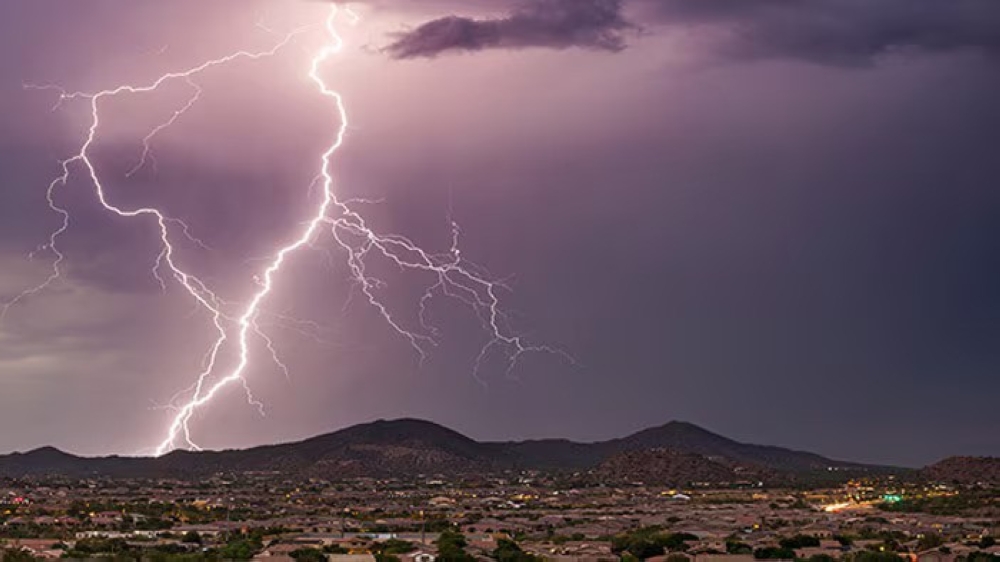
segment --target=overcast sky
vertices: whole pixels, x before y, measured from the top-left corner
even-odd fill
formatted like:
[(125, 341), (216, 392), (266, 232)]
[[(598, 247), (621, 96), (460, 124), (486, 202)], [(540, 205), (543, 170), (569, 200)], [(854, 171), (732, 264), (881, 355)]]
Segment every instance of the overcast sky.
[[(512, 288), (500, 293), (510, 328), (534, 343), (565, 348), (577, 364), (546, 353), (524, 355), (510, 374), (495, 356), (473, 377), (476, 357), (488, 337), (474, 313), (457, 301), (435, 297), (427, 311), (440, 336), (426, 362), (352, 289), (345, 257), (328, 234), (289, 260), (261, 321), (290, 372), (286, 378), (258, 340), (246, 379), (267, 414), (262, 417), (236, 385), (192, 418), (194, 437), (203, 447), (237, 447), (300, 438), (379, 418), (430, 418), (481, 440), (557, 436), (585, 440), (609, 438), (674, 419), (691, 421), (737, 440), (794, 447), (848, 460), (919, 465), (953, 454), (1000, 455), (1000, 5), (993, 0), (841, 0), (728, 2), (721, 0), (380, 0), (355, 6), (363, 21), (342, 27), (346, 48), (321, 69), (327, 83), (343, 94), (350, 117), (345, 144), (332, 163), (339, 195), (382, 201), (359, 207), (379, 231), (404, 234), (434, 253), (450, 250), (452, 217), (461, 227), (463, 256)], [(83, 454), (140, 453), (159, 442), (172, 415), (166, 405), (194, 381), (213, 336), (211, 321), (174, 282), (163, 292), (151, 270), (160, 251), (153, 222), (102, 213), (85, 171), (77, 165), (54, 198), (73, 218), (59, 245), (65, 255), (63, 280), (11, 307), (0, 328), (0, 452), (52, 445)], [(317, 26), (269, 59), (239, 62), (198, 75), (202, 98), (151, 143), (156, 163), (125, 177), (142, 153), (142, 138), (191, 98), (191, 85), (175, 80), (157, 92), (108, 100), (92, 154), (112, 200), (124, 207), (154, 206), (184, 220), (209, 249), (181, 241), (178, 259), (236, 307), (250, 295), (264, 259), (299, 231), (314, 204), (318, 158), (339, 125), (336, 113), (307, 78), (310, 57), (326, 38)], [(322, 21), (330, 7), (322, 2), (236, 1), (12, 0), (0, 5), (0, 299), (8, 301), (46, 278), (54, 256), (40, 247), (61, 220), (46, 206), (45, 189), (87, 136), (87, 101), (58, 102), (58, 92), (23, 88), (27, 82), (90, 91), (142, 81), (237, 50), (268, 50), (289, 28)], [(387, 282), (377, 292), (407, 328), (419, 329), (419, 300), (428, 279), (381, 265), (372, 269)]]

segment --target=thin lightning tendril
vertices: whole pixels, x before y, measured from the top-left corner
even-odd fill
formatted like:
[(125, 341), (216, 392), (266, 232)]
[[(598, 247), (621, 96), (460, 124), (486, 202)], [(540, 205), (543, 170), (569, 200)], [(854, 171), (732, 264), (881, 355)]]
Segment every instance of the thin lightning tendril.
[[(242, 59), (255, 60), (273, 56), (315, 25), (293, 29), (269, 50), (259, 52), (239, 51), (180, 72), (167, 73), (145, 86), (123, 85), (95, 93), (71, 92), (57, 86), (26, 84), (26, 88), (58, 91), (57, 108), (68, 100), (89, 100), (91, 123), (78, 153), (60, 162), (61, 172), (48, 186), (45, 196), (50, 208), (61, 218), (61, 224), (37, 251), (49, 251), (54, 257), (49, 275), (40, 283), (8, 301), (0, 311), (0, 322), (14, 306), (47, 289), (62, 278), (65, 258), (57, 243), (70, 227), (70, 213), (55, 200), (58, 188), (68, 185), (73, 166), (82, 166), (103, 209), (122, 218), (148, 217), (157, 225), (161, 246), (151, 273), (164, 292), (171, 277), (211, 318), (216, 338), (206, 351), (200, 372), (191, 386), (175, 395), (169, 407), (173, 416), (154, 452), (158, 457), (179, 446), (201, 451), (192, 436), (190, 423), (195, 413), (215, 399), (221, 391), (237, 382), (243, 386), (248, 402), (264, 414), (264, 405), (254, 397), (245, 376), (251, 365), (251, 342), (255, 337), (262, 340), (275, 365), (289, 378), (291, 369), (279, 358), (275, 342), (260, 326), (261, 315), (272, 315), (263, 308), (285, 263), (302, 247), (318, 247), (317, 239), (326, 233), (345, 254), (352, 285), (382, 317), (388, 327), (410, 343), (423, 363), (441, 332), (431, 324), (428, 306), (438, 296), (454, 299), (471, 308), (489, 336), (475, 359), (473, 376), (485, 385), (479, 371), (496, 348), (504, 349), (508, 377), (521, 357), (528, 352), (552, 353), (574, 361), (560, 349), (530, 344), (507, 328), (508, 318), (501, 310), (498, 291), (507, 289), (503, 282), (491, 280), (483, 269), (463, 259), (459, 246), (461, 229), (451, 220), (451, 248), (444, 254), (429, 253), (404, 236), (376, 233), (353, 206), (379, 202), (362, 199), (337, 199), (331, 167), (333, 157), (344, 143), (349, 118), (341, 95), (329, 87), (320, 74), (324, 63), (344, 49), (344, 42), (336, 29), (338, 14), (343, 11), (354, 25), (360, 21), (359, 15), (334, 3), (322, 29), (329, 40), (312, 55), (307, 74), (319, 93), (332, 102), (339, 125), (331, 144), (320, 154), (319, 171), (308, 190), (321, 193), (314, 212), (297, 236), (268, 258), (266, 267), (254, 278), (258, 288), (237, 314), (225, 313), (229, 305), (196, 276), (183, 269), (177, 260), (173, 237), (180, 235), (203, 248), (209, 248), (192, 234), (185, 223), (151, 206), (125, 210), (108, 200), (104, 184), (90, 156), (101, 125), (100, 103), (120, 95), (150, 93), (169, 81), (183, 80), (193, 92), (184, 104), (142, 138), (142, 153), (137, 163), (125, 175), (129, 178), (149, 164), (156, 166), (151, 144), (157, 135), (174, 124), (199, 101), (203, 90), (193, 78), (207, 70)], [(368, 272), (369, 259), (375, 255), (402, 270), (427, 274), (434, 279), (418, 302), (418, 321), (422, 332), (407, 329), (378, 297), (386, 283)], [(228, 371), (219, 369), (220, 355), (235, 346), (237, 360)]]
[(143, 150), (140, 159), (133, 168), (126, 172), (125, 177), (129, 178), (144, 167), (147, 162), (151, 162), (155, 172), (156, 166), (156, 160), (151, 151), (151, 143), (154, 137), (163, 130), (171, 126), (185, 113), (198, 102), (203, 92), (202, 88), (188, 76), (184, 79), (192, 89), (193, 94), (185, 105), (174, 111), (168, 120), (157, 126), (143, 138)]

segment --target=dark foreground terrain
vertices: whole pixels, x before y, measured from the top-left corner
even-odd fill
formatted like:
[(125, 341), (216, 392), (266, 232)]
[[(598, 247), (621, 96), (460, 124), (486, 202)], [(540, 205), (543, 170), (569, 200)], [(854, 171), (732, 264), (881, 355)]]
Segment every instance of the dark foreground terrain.
[(649, 559), (659, 562), (745, 562), (793, 559), (820, 562), (1000, 562), (1000, 460), (993, 458), (951, 458), (920, 470), (864, 465), (781, 448), (739, 443), (687, 423), (673, 422), (619, 439), (592, 444), (557, 440), (484, 444), (425, 420), (377, 421), (295, 443), (224, 452), (174, 452), (159, 458), (82, 458), (50, 448), (0, 456), (0, 556), (10, 561), (43, 558), (150, 560), (265, 560), (271, 562), (491, 562), (590, 562)]

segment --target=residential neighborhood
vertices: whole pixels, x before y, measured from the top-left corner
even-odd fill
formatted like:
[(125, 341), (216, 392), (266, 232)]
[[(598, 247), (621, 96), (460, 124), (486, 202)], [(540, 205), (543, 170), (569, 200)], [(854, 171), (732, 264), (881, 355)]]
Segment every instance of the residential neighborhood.
[[(277, 474), (243, 474), (193, 482), (178, 480), (144, 481), (47, 477), (0, 480), (0, 539), (5, 557), (60, 558), (116, 557), (161, 559), (326, 560), (333, 562), (429, 562), (459, 558), (471, 560), (543, 559), (564, 562), (643, 559), (655, 562), (750, 562), (756, 559), (851, 560), (934, 562), (999, 560), (1000, 504), (980, 490), (937, 484), (903, 484), (888, 480), (856, 481), (826, 489), (773, 489), (750, 487), (672, 489), (635, 484), (630, 486), (570, 486), (562, 478), (533, 474), (457, 479), (356, 479), (338, 482), (284, 479)], [(966, 502), (965, 512), (911, 511), (905, 507), (935, 501), (944, 505), (959, 505), (958, 500)]]

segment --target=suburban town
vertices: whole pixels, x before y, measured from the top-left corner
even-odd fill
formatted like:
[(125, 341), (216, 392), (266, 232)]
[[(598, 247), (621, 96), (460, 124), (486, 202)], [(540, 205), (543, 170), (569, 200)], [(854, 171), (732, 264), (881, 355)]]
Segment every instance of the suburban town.
[(64, 477), (8, 478), (0, 481), (0, 538), (5, 560), (106, 557), (159, 560), (180, 559), (328, 560), (332, 562), (431, 562), (437, 560), (510, 560), (600, 561), (645, 559), (660, 562), (745, 562), (766, 559), (939, 562), (1000, 560), (1000, 504), (994, 491), (977, 486), (895, 482), (895, 477), (853, 480), (836, 487), (821, 489), (772, 489), (756, 486), (664, 488), (635, 484), (624, 486), (575, 486), (568, 479), (528, 473), (492, 477), (451, 479), (357, 479), (338, 481), (284, 479), (280, 474), (263, 473), (206, 479), (202, 481), (160, 480), (68, 479)]

